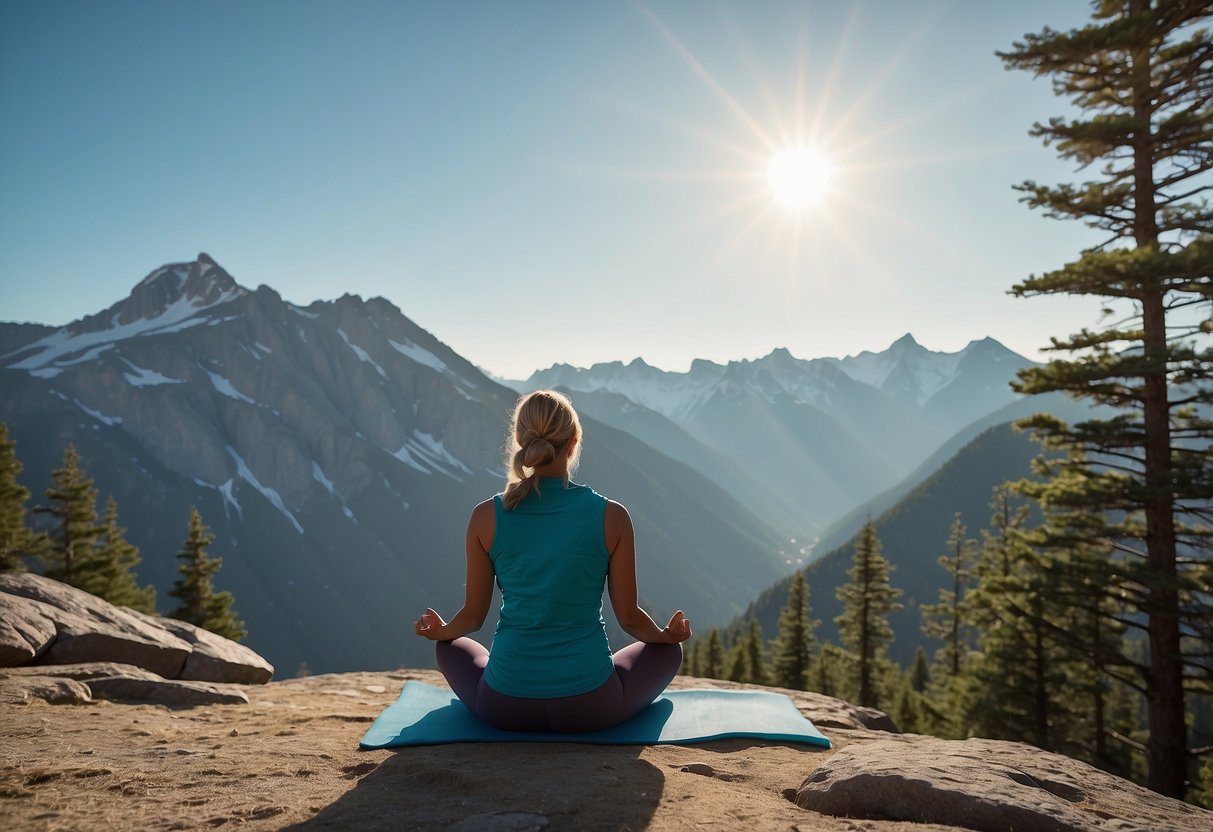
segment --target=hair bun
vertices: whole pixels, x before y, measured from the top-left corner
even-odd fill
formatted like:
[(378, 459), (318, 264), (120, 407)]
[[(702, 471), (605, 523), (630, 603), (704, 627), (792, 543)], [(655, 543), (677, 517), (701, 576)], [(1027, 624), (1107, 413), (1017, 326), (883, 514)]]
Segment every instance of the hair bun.
[(527, 443), (522, 450), (522, 464), (528, 468), (534, 468), (545, 464), (553, 460), (556, 455), (556, 449), (550, 441), (541, 437), (536, 437)]

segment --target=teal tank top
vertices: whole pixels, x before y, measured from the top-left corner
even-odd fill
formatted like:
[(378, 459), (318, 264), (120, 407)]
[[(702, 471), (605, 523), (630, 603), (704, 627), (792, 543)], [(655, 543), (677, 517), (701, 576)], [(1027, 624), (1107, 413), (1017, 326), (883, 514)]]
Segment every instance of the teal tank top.
[(530, 493), (512, 510), (506, 510), (499, 494), (494, 499), (496, 529), (489, 554), (502, 595), (500, 614), (484, 676), (485, 682), (498, 693), (525, 698), (551, 698), (572, 696), (592, 691), (606, 681), (614, 671), (602, 614), (602, 599), (609, 558), (604, 539), (604, 516), (607, 499), (588, 486), (564, 482), (563, 478), (541, 478), (539, 493)]

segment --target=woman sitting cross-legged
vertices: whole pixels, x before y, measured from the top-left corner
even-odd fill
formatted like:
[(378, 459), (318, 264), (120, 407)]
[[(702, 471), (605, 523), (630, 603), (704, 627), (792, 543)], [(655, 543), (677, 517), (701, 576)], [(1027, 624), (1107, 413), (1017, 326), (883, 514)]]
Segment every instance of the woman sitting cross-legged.
[[(567, 397), (552, 391), (536, 391), (519, 400), (511, 427), (506, 491), (474, 507), (466, 536), (467, 575), (465, 604), (449, 623), (431, 608), (415, 623), (415, 633), (435, 641), (438, 666), (459, 698), (483, 721), (506, 730), (576, 732), (602, 730), (624, 722), (648, 705), (664, 690), (680, 668), (683, 642), (691, 635), (690, 622), (679, 609), (661, 629), (637, 603), (634, 529), (626, 509), (584, 485), (569, 482), (581, 449), (581, 426)], [(601, 610), (604, 583), (619, 624), (638, 641), (611, 655)], [(491, 601), (494, 576), (504, 595), (491, 652), (467, 635), (482, 627)]]

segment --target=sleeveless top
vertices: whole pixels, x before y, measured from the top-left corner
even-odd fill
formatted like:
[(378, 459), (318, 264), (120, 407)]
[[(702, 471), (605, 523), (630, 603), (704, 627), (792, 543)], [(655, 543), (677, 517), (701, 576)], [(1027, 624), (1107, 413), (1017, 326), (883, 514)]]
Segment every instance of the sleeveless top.
[(609, 558), (604, 539), (604, 517), (607, 499), (589, 487), (541, 477), (539, 493), (531, 492), (512, 510), (505, 510), (500, 494), (494, 497), (496, 529), (489, 554), (503, 598), (484, 681), (498, 693), (525, 698), (555, 698), (588, 693), (603, 684), (614, 671), (602, 614), (602, 598)]

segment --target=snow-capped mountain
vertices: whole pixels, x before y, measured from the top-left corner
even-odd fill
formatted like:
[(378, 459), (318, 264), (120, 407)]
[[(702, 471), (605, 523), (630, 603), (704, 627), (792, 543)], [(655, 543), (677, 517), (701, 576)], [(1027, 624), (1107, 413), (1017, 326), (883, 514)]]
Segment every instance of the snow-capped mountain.
[[(849, 509), (889, 487), (923, 461), (958, 430), (1018, 398), (1008, 387), (1017, 370), (1032, 363), (989, 338), (973, 342), (956, 353), (929, 352), (907, 334), (881, 353), (866, 352), (842, 358), (798, 359), (781, 347), (763, 358), (719, 364), (697, 359), (686, 374), (659, 370), (642, 361), (602, 363), (586, 369), (559, 364), (512, 385), (522, 391), (557, 386), (576, 393), (621, 395), (634, 405), (661, 415), (757, 478), (762, 484), (740, 483), (732, 492), (753, 511), (774, 524), (787, 505), (795, 506), (796, 525), (782, 529), (809, 536)], [(618, 426), (637, 421), (634, 413), (596, 408), (595, 417)]]
[[(411, 636), (408, 624), (427, 604), (452, 614), (462, 600), (464, 528), (471, 506), (502, 488), (501, 445), (516, 393), (496, 383), (385, 300), (347, 296), (302, 307), (289, 303), (267, 286), (248, 290), (205, 254), (194, 261), (159, 267), (110, 309), (60, 328), (0, 323), (0, 419), (9, 425), (36, 505), (70, 441), (103, 495), (114, 494), (128, 535), (143, 550), (139, 578), (157, 584), (162, 609), (176, 574), (174, 556), (184, 539), (190, 506), (195, 504), (217, 536), (211, 551), (225, 560), (217, 584), (232, 591), (250, 632), (249, 643), (289, 674), (305, 661), (312, 671), (389, 667), (431, 660), (430, 645)], [(639, 570), (644, 597), (657, 608), (697, 610), (702, 624), (721, 623), (787, 570), (774, 533), (715, 484), (636, 439), (589, 418), (581, 479), (630, 506), (642, 548)], [(696, 574), (693, 582), (674, 580), (679, 573)]]

